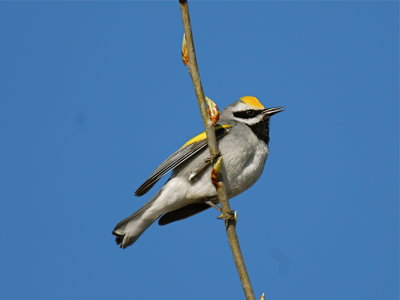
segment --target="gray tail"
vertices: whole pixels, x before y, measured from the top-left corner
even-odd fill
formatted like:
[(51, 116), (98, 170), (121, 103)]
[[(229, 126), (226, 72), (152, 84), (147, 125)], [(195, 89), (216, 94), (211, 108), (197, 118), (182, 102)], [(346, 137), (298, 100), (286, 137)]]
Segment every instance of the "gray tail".
[(146, 216), (146, 210), (150, 207), (154, 200), (154, 199), (147, 203), (140, 209), (136, 212), (123, 220), (116, 225), (112, 233), (112, 234), (116, 236), (115, 241), (121, 248), (125, 248), (129, 246), (135, 242), (141, 235), (158, 217)]

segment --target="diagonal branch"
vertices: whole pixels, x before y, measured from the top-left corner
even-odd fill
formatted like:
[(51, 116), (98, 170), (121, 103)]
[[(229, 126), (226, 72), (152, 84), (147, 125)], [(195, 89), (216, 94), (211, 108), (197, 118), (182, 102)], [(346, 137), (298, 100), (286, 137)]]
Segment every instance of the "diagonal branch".
[[(187, 0), (179, 0), (182, 15), (184, 30), (186, 38), (188, 57), (188, 66), (201, 113), (207, 136), (209, 150), (211, 157), (215, 160), (220, 154), (216, 138), (214, 126), (208, 116), (204, 93), (199, 74), (195, 52), (188, 8)], [(236, 223), (232, 215), (223, 178), (225, 178), (224, 173), (223, 161), (220, 159), (218, 163), (222, 164), (221, 171), (221, 177), (222, 177), (216, 185), (217, 193), (222, 210), (222, 216), (225, 220), (227, 236), (232, 253), (239, 275), (245, 295), (247, 300), (255, 300), (254, 294), (243, 258), (235, 228)]]

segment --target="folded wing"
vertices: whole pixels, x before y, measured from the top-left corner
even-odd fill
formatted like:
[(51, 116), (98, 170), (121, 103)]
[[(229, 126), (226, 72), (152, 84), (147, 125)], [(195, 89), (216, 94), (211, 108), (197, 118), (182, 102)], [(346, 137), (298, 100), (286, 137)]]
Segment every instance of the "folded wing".
[[(162, 163), (138, 189), (136, 190), (135, 195), (138, 196), (142, 196), (152, 188), (158, 181), (162, 177), (169, 171), (174, 169), (182, 164), (195, 155), (200, 151), (206, 148), (208, 144), (205, 133), (204, 132), (191, 139)], [(216, 137), (218, 141), (220, 139), (227, 134), (231, 125), (222, 125), (216, 127)]]

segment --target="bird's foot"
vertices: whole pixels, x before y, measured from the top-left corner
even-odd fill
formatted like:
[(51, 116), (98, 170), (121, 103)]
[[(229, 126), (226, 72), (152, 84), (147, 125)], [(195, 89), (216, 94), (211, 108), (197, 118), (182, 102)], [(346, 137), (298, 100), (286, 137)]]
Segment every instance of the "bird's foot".
[(238, 219), (237, 211), (233, 210), (229, 210), (226, 216), (225, 217), (223, 213), (216, 218), (224, 220), (226, 225), (232, 224), (235, 225)]
[(219, 152), (214, 155), (210, 157), (210, 160), (214, 162), (216, 162), (218, 158), (220, 158), (222, 156), (220, 152)]
[(208, 164), (209, 164), (216, 161), (218, 158), (222, 156), (220, 152), (218, 152), (218, 153), (209, 157), (205, 159), (205, 163)]

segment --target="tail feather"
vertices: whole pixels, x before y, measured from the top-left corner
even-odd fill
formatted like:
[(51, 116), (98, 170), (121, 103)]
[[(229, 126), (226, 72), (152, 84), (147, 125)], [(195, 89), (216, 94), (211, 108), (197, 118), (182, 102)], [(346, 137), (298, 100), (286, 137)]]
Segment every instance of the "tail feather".
[(158, 216), (152, 218), (144, 215), (146, 211), (150, 206), (154, 200), (152, 200), (145, 205), (139, 210), (130, 216), (126, 218), (117, 224), (113, 230), (112, 234), (116, 236), (115, 241), (121, 248), (125, 248), (129, 246), (135, 242), (141, 235), (158, 217)]

